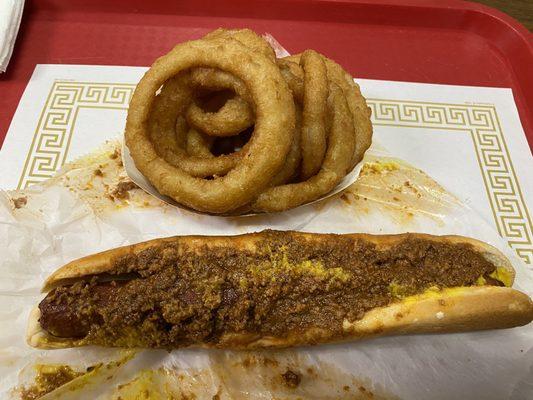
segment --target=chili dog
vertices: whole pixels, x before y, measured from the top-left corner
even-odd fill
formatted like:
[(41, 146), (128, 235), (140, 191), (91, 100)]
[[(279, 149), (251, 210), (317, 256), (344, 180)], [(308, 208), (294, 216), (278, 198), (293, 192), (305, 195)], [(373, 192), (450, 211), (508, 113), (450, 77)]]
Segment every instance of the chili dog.
[(515, 272), (507, 258), (495, 248), (477, 240), (458, 236), (434, 236), (422, 234), (379, 235), (357, 234), (334, 235), (294, 232), (264, 231), (240, 236), (180, 236), (153, 240), (110, 250), (73, 261), (53, 273), (46, 281), (43, 290), (48, 294), (30, 314), (27, 342), (37, 348), (60, 348), (90, 345), (173, 349), (183, 347), (244, 348), (283, 347), (355, 340), (364, 337), (396, 334), (463, 331), (513, 327), (527, 324), (533, 320), (533, 304), (529, 296), (511, 288)]

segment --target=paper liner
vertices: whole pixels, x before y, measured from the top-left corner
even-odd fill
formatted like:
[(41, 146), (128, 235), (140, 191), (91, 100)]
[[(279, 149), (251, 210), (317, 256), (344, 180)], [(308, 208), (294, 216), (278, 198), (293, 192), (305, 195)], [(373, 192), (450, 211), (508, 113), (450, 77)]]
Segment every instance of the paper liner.
[[(162, 195), (137, 168), (134, 161), (131, 156), (128, 148), (123, 141), (122, 152), (123, 163), (126, 172), (129, 178), (142, 189), (146, 192), (171, 206), (186, 210), (200, 214), (210, 214), (198, 211), (181, 204), (168, 196)], [(307, 205), (314, 204), (332, 197), (346, 189), (356, 181), (365, 162), (361, 161), (354, 168), (350, 173), (346, 175), (334, 189), (320, 198), (295, 208), (303, 207)], [(222, 217), (226, 216), (231, 217), (247, 217), (261, 214), (256, 213), (247, 213), (239, 215), (217, 215)]]

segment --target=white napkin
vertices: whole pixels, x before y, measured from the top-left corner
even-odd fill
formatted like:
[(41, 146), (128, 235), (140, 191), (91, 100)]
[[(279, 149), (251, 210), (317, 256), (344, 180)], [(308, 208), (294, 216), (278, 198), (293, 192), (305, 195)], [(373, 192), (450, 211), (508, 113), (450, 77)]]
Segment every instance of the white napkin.
[(24, 4), (24, 0), (1, 0), (0, 3), (0, 72), (5, 72), (11, 56), (18, 31), (22, 15)]

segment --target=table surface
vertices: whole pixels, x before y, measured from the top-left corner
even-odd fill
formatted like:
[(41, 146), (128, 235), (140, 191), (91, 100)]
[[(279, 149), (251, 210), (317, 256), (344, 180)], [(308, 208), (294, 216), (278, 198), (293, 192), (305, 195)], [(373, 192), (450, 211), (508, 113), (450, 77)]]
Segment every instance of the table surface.
[(506, 13), (517, 20), (527, 28), (531, 31), (533, 31), (533, 0), (473, 0), (474, 2), (481, 3), (499, 10)]

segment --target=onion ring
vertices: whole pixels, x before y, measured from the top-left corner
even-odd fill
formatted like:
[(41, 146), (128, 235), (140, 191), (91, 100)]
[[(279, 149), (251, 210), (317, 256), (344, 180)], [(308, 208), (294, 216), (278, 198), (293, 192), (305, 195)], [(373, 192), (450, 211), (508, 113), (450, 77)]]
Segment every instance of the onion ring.
[[(336, 83), (342, 89), (343, 93), (347, 100), (352, 116), (355, 128), (356, 140), (356, 147), (352, 161), (352, 168), (361, 161), (366, 151), (371, 145), (373, 132), (370, 118), (371, 114), (371, 110), (367, 105), (365, 98), (362, 96), (359, 85), (355, 83), (352, 77), (338, 64), (334, 61), (326, 57), (323, 57), (327, 67), (328, 79)], [(299, 63), (301, 54), (297, 54), (282, 58), (287, 62)]]
[(283, 167), (273, 179), (270, 186), (276, 186), (284, 184), (288, 182), (295, 177), (301, 162), (301, 108), (296, 102), (295, 105), (296, 113), (294, 134), (292, 144)]
[[(244, 205), (256, 198), (269, 184), (282, 167), (289, 151), (295, 126), (295, 114), (294, 103), (289, 89), (275, 63), (263, 55), (250, 52), (248, 48), (235, 40), (228, 39), (222, 40), (198, 40), (179, 44), (168, 54), (158, 59), (145, 74), (137, 86), (131, 100), (126, 124), (125, 139), (137, 167), (158, 190), (161, 194), (169, 196), (178, 202), (200, 211), (215, 213), (228, 212)], [(180, 168), (176, 168), (158, 155), (151, 142), (147, 126), (157, 90), (169, 79), (183, 71), (200, 66), (219, 68), (236, 76), (244, 82), (254, 100), (254, 109), (256, 117), (254, 133), (248, 144), (246, 154), (239, 163), (224, 176), (216, 179), (208, 180), (193, 177)]]
[(302, 69), (299, 64), (285, 59), (279, 59), (278, 64), (281, 73), (288, 85), (292, 92), (295, 99), (298, 103), (303, 104), (304, 82), (304, 74)]
[(205, 135), (193, 128), (190, 128), (187, 134), (186, 141), (186, 151), (188, 155), (197, 157), (208, 158), (212, 158), (214, 157), (210, 150), (213, 143), (213, 138), (209, 136)]
[(319, 171), (326, 152), (326, 118), (328, 91), (328, 82), (326, 66), (321, 55), (312, 50), (308, 50), (301, 54), (300, 63), (304, 71), (304, 85), (301, 139), (302, 157), (301, 176), (302, 180), (306, 180), (317, 173)]
[(238, 78), (224, 71), (213, 68), (199, 67), (190, 71), (191, 81), (193, 86), (205, 89), (216, 90), (228, 89), (232, 90), (238, 95), (244, 98), (248, 101), (252, 101), (245, 84)]
[(174, 167), (179, 168), (191, 176), (204, 178), (214, 176), (222, 176), (236, 166), (242, 156), (241, 152), (209, 158), (188, 155), (185, 149), (189, 128), (184, 118), (180, 115), (190, 102), (187, 97), (190, 92), (186, 83), (187, 75), (178, 75), (165, 83), (156, 97), (148, 121), (148, 131), (151, 142), (157, 154)]
[(243, 131), (254, 124), (254, 117), (253, 112), (248, 102), (241, 97), (236, 97), (226, 101), (226, 102), (217, 112), (209, 112), (204, 110), (196, 104), (192, 103), (187, 110), (186, 115), (187, 122), (193, 127), (205, 133), (210, 136), (233, 136)]
[[(210, 153), (210, 147), (205, 145), (205, 141), (200, 136), (205, 136), (201, 132), (191, 131), (184, 118), (175, 114), (181, 114), (190, 102), (189, 97), (194, 89), (200, 83), (191, 76), (207, 78), (206, 82), (215, 83), (216, 88), (226, 88), (224, 83), (216, 79), (231, 75), (222, 71), (218, 74), (213, 74), (214, 68), (198, 68), (187, 74), (182, 74), (167, 81), (163, 86), (154, 103), (150, 117), (149, 128), (152, 142), (158, 154), (171, 164), (182, 169), (191, 175), (197, 177), (223, 176), (237, 164), (242, 157), (244, 148), (231, 154), (225, 154), (215, 157)], [(236, 89), (245, 96), (249, 96), (243, 83), (237, 77), (227, 81), (231, 84), (237, 82)], [(190, 134), (194, 137), (189, 139)], [(176, 118), (175, 123), (172, 118)]]
[(253, 53), (261, 53), (270, 60), (275, 61), (276, 57), (274, 49), (262, 38), (253, 31), (249, 29), (229, 29), (219, 28), (202, 37), (204, 40), (219, 39), (233, 39), (238, 41), (250, 49)]
[(252, 206), (254, 212), (274, 212), (281, 211), (296, 207), (317, 199), (331, 191), (342, 179), (350, 169), (356, 143), (351, 114), (346, 100), (340, 87), (334, 83), (329, 84), (328, 110), (331, 120), (331, 127), (328, 140), (328, 146), (324, 161), (318, 174), (303, 182), (283, 185), (271, 188), (261, 193)]
[[(250, 97), (245, 87), (239, 79), (222, 71), (214, 69), (203, 68), (192, 71), (192, 82), (205, 88), (218, 89), (233, 89), (238, 96), (229, 100), (218, 112), (206, 112), (193, 102), (186, 113), (189, 124), (211, 136), (233, 136), (252, 126), (254, 119), (253, 111), (249, 105)], [(233, 38), (249, 48), (252, 52), (261, 53), (274, 62), (276, 54), (269, 44), (250, 29), (230, 30), (220, 28), (204, 36), (204, 40)]]

